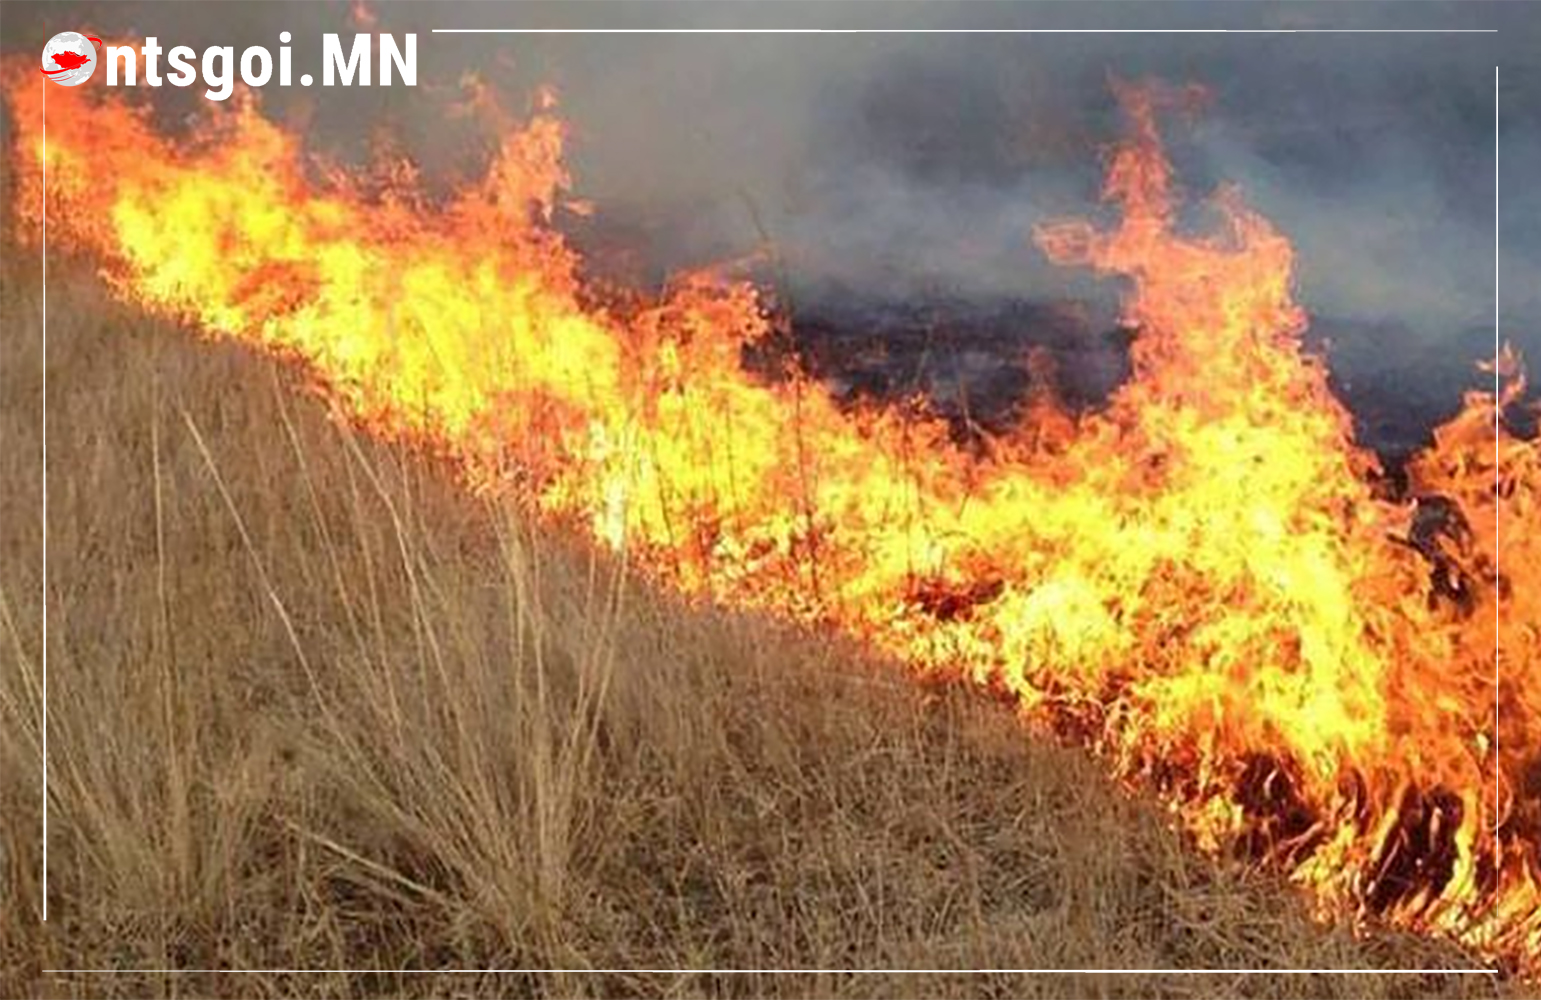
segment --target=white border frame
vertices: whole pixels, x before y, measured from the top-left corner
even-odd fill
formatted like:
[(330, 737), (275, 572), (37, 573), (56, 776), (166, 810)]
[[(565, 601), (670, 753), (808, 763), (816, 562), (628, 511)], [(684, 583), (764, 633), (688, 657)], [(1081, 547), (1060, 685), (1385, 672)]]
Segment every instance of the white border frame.
[[(76, 975), (262, 973), (270, 974), (367, 973), (391, 975), (532, 974), (596, 975), (611, 974), (695, 975), (802, 975), (816, 973), (851, 975), (1144, 975), (1152, 976), (1247, 975), (1501, 975), (1497, 968), (1453, 969), (1081, 969), (915, 969), (893, 968), (859, 969), (385, 969), (144, 969), (44, 969), (42, 975)], [(1293, 28), (1219, 29), (929, 28), (433, 28), (429, 34), (602, 35), (623, 34), (668, 35), (760, 34), (764, 35), (847, 34), (1235, 34), (1255, 35), (1296, 34), (1497, 34), (1497, 28)], [(47, 321), (47, 78), (43, 85), (42, 328), (43, 363), (42, 408), (42, 657), (42, 922), (48, 921), (48, 829), (49, 809), (47, 697), (48, 630)], [(1499, 190), (1500, 66), (1494, 65), (1494, 359), (1501, 349), (1500, 246), (1501, 223)], [(1501, 628), (1501, 616), (1495, 601), (1494, 698), (1494, 755), (1499, 753), (1498, 726), (1500, 667), (1496, 630)], [(1500, 375), (1494, 366), (1494, 435), (1499, 431), (1501, 415), (1496, 404), (1502, 389)], [(1495, 507), (1495, 574), (1500, 570), (1499, 517)], [(1493, 833), (1496, 848), (1498, 774), (1495, 767)], [(1494, 492), (1500, 487), (1499, 470), (1495, 461)]]

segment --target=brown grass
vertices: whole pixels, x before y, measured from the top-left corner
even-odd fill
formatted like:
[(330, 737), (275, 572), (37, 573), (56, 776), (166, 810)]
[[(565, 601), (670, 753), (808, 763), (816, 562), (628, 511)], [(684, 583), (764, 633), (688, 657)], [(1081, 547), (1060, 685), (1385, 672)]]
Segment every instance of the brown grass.
[[(1188, 851), (1152, 808), (1116, 792), (1083, 754), (1034, 742), (1005, 707), (966, 691), (927, 689), (838, 641), (649, 594), (614, 565), (494, 504), (468, 499), (430, 459), (374, 443), (332, 423), (293, 370), (117, 305), (79, 268), (56, 261), (50, 283), (48, 345), (48, 546), (49, 922), (41, 923), (41, 299), (34, 258), (7, 265), (0, 314), (0, 814), (0, 994), (372, 995), (1493, 996), (1513, 987), (1481, 976), (1190, 976), (604, 972), (416, 973), (404, 969), (1432, 967), (1465, 961), (1451, 950), (1407, 937), (1360, 937), (1307, 920), (1301, 900), (1264, 876), (1213, 864)], [(271, 970), (86, 973), (54, 969)]]

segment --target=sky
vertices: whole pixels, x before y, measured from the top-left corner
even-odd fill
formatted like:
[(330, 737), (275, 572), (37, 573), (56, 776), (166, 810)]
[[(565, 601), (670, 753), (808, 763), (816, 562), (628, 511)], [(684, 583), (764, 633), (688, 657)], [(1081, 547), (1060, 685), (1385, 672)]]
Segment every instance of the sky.
[[(268, 113), (305, 122), (312, 148), (352, 157), (384, 128), (434, 173), (465, 172), (467, 136), (445, 113), (468, 71), (491, 83), (511, 110), (526, 108), (537, 85), (554, 85), (572, 129), (571, 157), (578, 193), (596, 202), (598, 241), (624, 245), (648, 274), (736, 257), (772, 240), (799, 294), (891, 301), (932, 296), (1077, 300), (1110, 310), (1117, 288), (1050, 264), (1030, 239), (1036, 222), (1094, 210), (1103, 153), (1120, 132), (1109, 80), (1152, 77), (1204, 86), (1212, 98), (1199, 120), (1171, 124), (1168, 135), (1186, 188), (1197, 198), (1221, 182), (1233, 183), (1297, 245), (1301, 301), (1324, 322), (1387, 329), (1386, 349), (1414, 354), (1443, 342), (1469, 344), (1498, 317), (1504, 335), (1541, 357), (1541, 198), (1532, 179), (1541, 175), (1541, 10), (1527, 5), (1443, 4), (964, 3), (496, 4), (404, 2), (374, 4), (378, 31), (419, 31), (419, 86), (412, 90), (263, 90)], [(280, 29), (294, 32), (296, 66), (317, 63), (321, 31), (354, 31), (347, 4), (22, 3), (0, 8), (0, 47), (35, 52), (53, 32), (72, 29), (111, 38), (157, 34), (162, 45), (276, 44)], [(1117, 33), (429, 35), (431, 27), (749, 27), (1118, 29)], [(1172, 28), (1375, 28), (1357, 33), (1197, 34)], [(183, 91), (139, 89), (145, 100), (202, 104)], [(1497, 33), (1410, 33), (1407, 28), (1498, 28)]]

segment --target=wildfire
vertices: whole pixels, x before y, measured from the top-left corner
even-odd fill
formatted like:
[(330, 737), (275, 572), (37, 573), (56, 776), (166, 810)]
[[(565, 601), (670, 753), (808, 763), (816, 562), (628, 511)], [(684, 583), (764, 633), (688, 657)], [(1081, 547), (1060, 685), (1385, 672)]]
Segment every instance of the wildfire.
[(205, 124), (205, 135), (173, 143), (121, 102), (54, 87), (45, 148), (40, 84), (14, 67), (5, 76), (15, 121), (19, 222), (31, 233), (46, 205), (50, 236), (98, 254), (121, 295), (195, 320), (204, 331), (305, 359), (349, 418), (376, 432), (449, 450), (474, 488), (513, 492), (549, 516), (578, 521), (669, 584), (716, 600), (836, 625), (928, 672), (965, 676), (1016, 696), (1027, 719), (1092, 744), (1122, 776), (1157, 790), (1202, 845), (1267, 861), (1313, 892), (1323, 909), (1443, 933), (1535, 974), (1541, 961), (1541, 688), (1527, 682), (1541, 648), (1541, 453), (1501, 420), (1522, 387), (1517, 358), (1498, 358), (1504, 394), (1477, 393), (1410, 466), (1408, 496), (1388, 500), (1318, 360), (1301, 352), (1306, 316), (1292, 298), (1292, 246), (1231, 189), (1214, 196), (1221, 231), (1195, 236), (1175, 225), (1179, 205), (1156, 120), (1181, 95), (1157, 86), (1119, 87), (1131, 132), (1110, 156), (1104, 195), (1122, 214), (1111, 231), (1068, 220), (1035, 234), (1051, 259), (1124, 277), (1134, 374), (1100, 411), (1072, 415), (1040, 399), (1017, 428), (965, 449), (940, 420), (878, 407), (847, 413), (801, 374), (773, 380), (746, 373), (741, 355), (773, 330), (754, 288), (710, 274), (689, 275), (644, 307), (593, 306), (576, 255), (549, 222), (570, 186), (562, 160), (563, 126), (548, 102), (505, 137), (485, 178), (432, 208), (405, 176), (383, 196), (366, 196), (345, 176), (320, 186), (305, 177), (298, 141), (246, 104)]

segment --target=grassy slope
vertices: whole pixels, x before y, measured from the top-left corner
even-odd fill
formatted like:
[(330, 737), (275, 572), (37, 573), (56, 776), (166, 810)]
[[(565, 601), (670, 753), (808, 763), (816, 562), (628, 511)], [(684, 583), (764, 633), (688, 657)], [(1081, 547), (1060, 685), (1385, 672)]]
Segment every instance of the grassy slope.
[(584, 994), (1398, 996), (1491, 995), (1506, 988), (1483, 977), (758, 976), (346, 974), (45, 974), (43, 968), (757, 967), (1396, 967), (1459, 960), (1407, 937), (1364, 941), (1308, 922), (1297, 900), (1261, 877), (1218, 868), (1186, 851), (1151, 809), (1117, 794), (1083, 755), (1033, 742), (1005, 708), (965, 691), (925, 689), (840, 643), (732, 614), (690, 609), (617, 579), (614, 569), (494, 506), (466, 498), (432, 462), (339, 430), (289, 369), (116, 305), (82, 269), (57, 262), (49, 293), (49, 550), (50, 922), (39, 924), (40, 293), (31, 265), (8, 264), (0, 316), (0, 866), (0, 993), (273, 994)]

